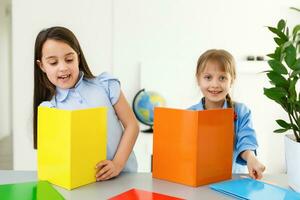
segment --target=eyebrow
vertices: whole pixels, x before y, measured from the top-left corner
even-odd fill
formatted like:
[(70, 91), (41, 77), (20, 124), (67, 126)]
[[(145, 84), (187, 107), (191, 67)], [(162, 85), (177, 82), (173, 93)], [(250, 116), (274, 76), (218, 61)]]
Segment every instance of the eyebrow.
[[(76, 53), (72, 52), (70, 52), (64, 55), (65, 57), (70, 55), (74, 55)], [(45, 58), (46, 60), (58, 57), (56, 56), (49, 56)]]

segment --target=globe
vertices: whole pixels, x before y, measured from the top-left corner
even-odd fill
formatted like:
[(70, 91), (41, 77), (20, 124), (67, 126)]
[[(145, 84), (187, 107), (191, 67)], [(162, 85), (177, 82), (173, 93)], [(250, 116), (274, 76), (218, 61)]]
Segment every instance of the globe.
[(165, 106), (166, 102), (164, 98), (158, 93), (154, 91), (146, 91), (145, 89), (141, 89), (135, 96), (133, 102), (133, 110), (136, 117), (142, 124), (150, 126), (151, 127), (147, 130), (142, 131), (145, 132), (153, 132), (152, 126), (153, 126), (154, 111), (154, 107), (159, 106)]

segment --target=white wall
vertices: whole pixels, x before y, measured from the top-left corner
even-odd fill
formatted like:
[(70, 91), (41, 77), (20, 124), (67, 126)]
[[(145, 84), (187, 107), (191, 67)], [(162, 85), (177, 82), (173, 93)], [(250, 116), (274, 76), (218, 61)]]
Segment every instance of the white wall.
[(33, 69), (33, 58), (35, 37), (41, 29), (56, 25), (61, 25), (70, 28), (75, 34), (79, 40), (91, 69), (96, 75), (103, 71), (112, 71), (112, 5), (110, 0), (95, 0), (77, 1), (67, 0), (63, 1), (59, 0), (54, 0), (50, 1), (44, 0), (37, 1), (33, 0), (12, 0), (12, 19), (13, 61), (13, 141), (14, 163), (14, 169), (22, 169), (29, 170), (36, 169), (36, 153), (33, 149), (32, 134), (32, 123)]
[[(299, 14), (287, 8), (291, 6), (300, 7), (299, 1), (291, 0), (251, 0), (246, 1), (234, 0), (223, 1), (219, 0), (202, 1), (196, 0), (155, 0), (151, 1), (141, 0), (108, 0), (104, 1), (90, 0), (83, 3), (75, 1), (63, 1), (55, 0), (50, 2), (45, 0), (37, 1), (31, 0), (25, 1), (13, 0), (13, 97), (14, 157), (15, 169), (35, 169), (35, 153), (32, 149), (32, 125), (33, 55), (33, 47), (35, 36), (41, 28), (53, 25), (65, 25), (72, 29), (78, 36), (88, 61), (93, 71), (99, 73), (105, 70), (112, 71), (122, 81), (122, 88), (130, 102), (135, 94), (142, 86), (153, 87), (166, 97), (170, 106), (184, 108), (198, 101), (199, 95), (193, 75), (198, 57), (204, 50), (211, 48), (224, 48), (233, 53), (237, 60), (240, 68), (244, 67), (244, 60), (246, 55), (263, 55), (273, 50), (272, 34), (266, 29), (266, 25), (275, 25), (280, 18), (288, 19), (289, 24), (299, 23)], [(249, 74), (240, 75), (235, 92), (236, 99), (247, 103), (254, 112), (254, 124), (257, 128), (260, 146), (259, 155), (266, 165), (269, 172), (278, 172), (284, 170), (283, 159), (282, 137), (272, 133), (274, 126), (274, 118), (283, 114), (277, 106), (262, 95), (262, 88), (265, 83), (265, 77)], [(262, 108), (272, 108), (266, 112), (266, 117), (262, 117)], [(244, 92), (246, 87), (251, 87), (252, 96)]]
[[(127, 85), (123, 88), (128, 99), (132, 100), (136, 92), (141, 88), (152, 89), (158, 91), (166, 98), (169, 107), (185, 108), (199, 101), (199, 95), (194, 76), (197, 59), (202, 52), (211, 48), (224, 48), (231, 52), (237, 60), (239, 71), (238, 78), (234, 92), (235, 99), (245, 103), (253, 110), (253, 120), (260, 146), (258, 150), (259, 158), (267, 165), (267, 172), (281, 172), (285, 171), (284, 161), (283, 136), (273, 133), (277, 126), (274, 119), (286, 117), (280, 107), (263, 95), (263, 87), (269, 86), (264, 74), (254, 74), (267, 66), (266, 62), (254, 62), (252, 67), (245, 59), (247, 55), (265, 55), (273, 51), (274, 45), (271, 34), (265, 26), (276, 26), (278, 20), (283, 18), (288, 20), (288, 24), (292, 25), (299, 22), (300, 13), (290, 10), (291, 6), (300, 7), (300, 3), (294, 0), (253, 0), (249, 1), (231, 0), (224, 1), (220, 0), (201, 1), (197, 0), (163, 0), (155, 0), (151, 1), (143, 0), (114, 0), (114, 41), (113, 46), (114, 66), (114, 73)], [(148, 136), (142, 134), (146, 141)], [(140, 75), (140, 78), (132, 78)]]
[(11, 36), (10, 27), (11, 29), (10, 6), (10, 0), (4, 0), (0, 2), (0, 58), (0, 139), (10, 134), (11, 132), (11, 89), (10, 85), (11, 77), (11, 64), (10, 60), (11, 52), (11, 46), (10, 42)]
[[(228, 50), (236, 57), (237, 61), (243, 61), (247, 55), (264, 55), (272, 51), (274, 46), (271, 33), (267, 30), (266, 26), (275, 26), (278, 20), (282, 18), (287, 19), (289, 24), (294, 24), (299, 17), (300, 13), (290, 10), (288, 7), (300, 5), (298, 1), (292, 0), (283, 1), (281, 0), (253, 0), (249, 1), (230, 0), (226, 1), (218, 0), (205, 1), (193, 0), (163, 0), (165, 1), (157, 0), (150, 1), (144, 0), (114, 0), (114, 14), (113, 27), (114, 31), (113, 44), (114, 72), (127, 85), (124, 89), (129, 99), (132, 99), (140, 84), (137, 79), (131, 77), (139, 75), (139, 66), (146, 68), (162, 69), (156, 73), (163, 72), (165, 68), (177, 70), (179, 68), (194, 72), (195, 65), (200, 53), (210, 48), (223, 48)], [(173, 81), (175, 78), (169, 76), (169, 80)], [(148, 71), (152, 69), (145, 69)]]

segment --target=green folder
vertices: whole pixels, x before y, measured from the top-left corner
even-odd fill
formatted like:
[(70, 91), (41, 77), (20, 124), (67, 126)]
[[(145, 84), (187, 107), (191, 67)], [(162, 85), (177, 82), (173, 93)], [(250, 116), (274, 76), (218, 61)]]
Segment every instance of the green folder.
[(10, 184), (0, 185), (0, 199), (3, 200), (15, 200), (19, 199), (26, 200), (64, 200), (64, 197), (54, 189), (50, 183), (46, 181), (39, 181), (37, 182), (30, 182), (20, 183)]

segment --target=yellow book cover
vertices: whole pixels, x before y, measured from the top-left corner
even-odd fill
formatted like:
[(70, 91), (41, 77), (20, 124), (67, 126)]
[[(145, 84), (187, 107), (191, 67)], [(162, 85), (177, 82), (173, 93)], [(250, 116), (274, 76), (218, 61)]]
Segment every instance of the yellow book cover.
[(63, 110), (54, 108), (42, 107), (38, 107), (38, 148), (37, 152), (38, 162), (38, 176), (39, 180), (47, 180), (53, 184), (57, 185), (70, 190), (77, 187), (91, 183), (96, 181), (95, 175), (96, 171), (95, 167), (98, 162), (106, 159), (107, 127), (107, 108), (105, 107), (77, 110)]

